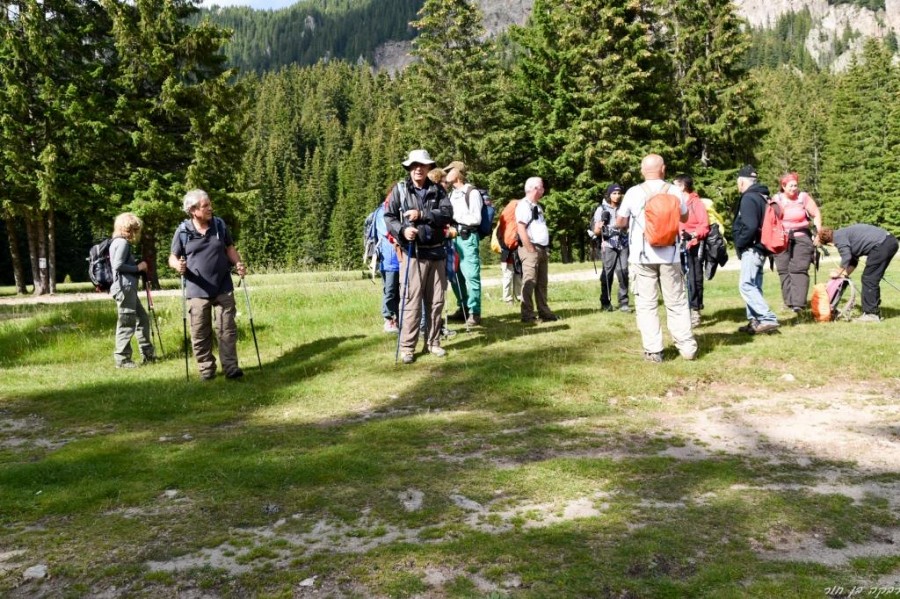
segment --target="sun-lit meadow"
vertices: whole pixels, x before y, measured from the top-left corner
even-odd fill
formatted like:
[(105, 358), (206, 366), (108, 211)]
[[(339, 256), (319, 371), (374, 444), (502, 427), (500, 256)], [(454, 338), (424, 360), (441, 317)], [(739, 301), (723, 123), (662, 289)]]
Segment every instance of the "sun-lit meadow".
[[(193, 361), (185, 381), (180, 294), (158, 293), (155, 298), (165, 353), (163, 362), (131, 371), (115, 370), (112, 355), (116, 307), (111, 300), (19, 305), (0, 298), (0, 596), (526, 597), (847, 597), (853, 587), (886, 588), (900, 577), (898, 490), (900, 479), (898, 392), (900, 292), (883, 285), (885, 322), (818, 324), (779, 312), (784, 325), (777, 335), (753, 337), (734, 332), (745, 320), (733, 270), (708, 282), (698, 361), (684, 362), (669, 344), (662, 366), (644, 363), (633, 314), (599, 312), (597, 279), (551, 283), (550, 302), (561, 321), (527, 326), (499, 298), (499, 286), (486, 286), (483, 326), (446, 340), (447, 359), (422, 354), (412, 366), (394, 365), (395, 338), (381, 332), (380, 286), (354, 272), (248, 276), (263, 370), (258, 369), (243, 292), (239, 292), (239, 354), (246, 376), (240, 381), (200, 382)], [(792, 427), (778, 428), (778, 421), (866, 412), (881, 420), (843, 432), (839, 447), (828, 443), (829, 419), (820, 420), (823, 434), (789, 442)], [(778, 308), (777, 275), (767, 272), (767, 298)], [(25, 570), (42, 563), (49, 577), (26, 581)], [(552, 264), (551, 274), (586, 269)], [(491, 264), (484, 276), (499, 277), (499, 268)], [(897, 264), (887, 276), (900, 283)]]

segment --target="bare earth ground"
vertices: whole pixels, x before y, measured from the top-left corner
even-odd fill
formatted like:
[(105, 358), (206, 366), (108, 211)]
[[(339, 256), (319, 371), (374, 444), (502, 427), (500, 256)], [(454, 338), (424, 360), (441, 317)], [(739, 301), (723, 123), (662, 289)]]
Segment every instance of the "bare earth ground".
[[(734, 484), (728, 491), (802, 490), (806, 492), (845, 496), (856, 502), (875, 499), (886, 501), (893, 512), (900, 512), (900, 482), (890, 475), (877, 482), (879, 474), (895, 475), (900, 469), (900, 383), (878, 386), (854, 383), (815, 388), (800, 387), (779, 393), (715, 384), (670, 395), (653, 418), (645, 434), (672, 441), (655, 455), (690, 461), (732, 456), (805, 467), (812, 477), (801, 483), (752, 487)], [(315, 519), (299, 513), (285, 514), (270, 526), (231, 530), (231, 541), (168, 561), (152, 561), (145, 564), (150, 571), (171, 572), (210, 566), (238, 575), (253, 570), (252, 560), (241, 559), (259, 546), (279, 539), (277, 554), (265, 567), (289, 567), (294, 558), (322, 553), (363, 553), (375, 547), (396, 543), (436, 543), (446, 540), (421, 528), (398, 528), (365, 515), (351, 526), (331, 518)], [(570, 501), (539, 504), (511, 504), (498, 489), (495, 498), (482, 504), (457, 493), (449, 496), (462, 515), (444, 524), (496, 534), (512, 530), (514, 526), (539, 527), (582, 518), (601, 518), (614, 492), (600, 491)], [(754, 547), (762, 558), (841, 566), (854, 557), (896, 556), (900, 529), (881, 529), (875, 541), (830, 549), (817, 534), (806, 535), (790, 530), (777, 532)], [(41, 437), (42, 421), (37, 418), (0, 420), (0, 447), (36, 446), (53, 449), (72, 440)], [(435, 589), (460, 576), (467, 577), (481, 592), (492, 593), (517, 588), (522, 582), (513, 576), (498, 585), (477, 573), (434, 564), (426, 569), (426, 584)], [(173, 488), (160, 496), (155, 507), (121, 510), (108, 515), (131, 518), (167, 515), (176, 518), (191, 505), (191, 499)], [(563, 449), (546, 451), (540, 458), (574, 457), (620, 459), (648, 456), (621, 450), (583, 450), (567, 452)], [(422, 456), (425, 460), (484, 461), (498, 468), (515, 468), (518, 464), (480, 452), (449, 455), (439, 452)], [(297, 595), (318, 594), (341, 596), (348, 587), (312, 576), (295, 589)], [(713, 492), (664, 503), (646, 500), (654, 510), (681, 510), (716, 499)], [(28, 567), (28, 556), (0, 546), (0, 574)], [(414, 414), (425, 408), (414, 406), (362, 412), (351, 420), (374, 420)], [(427, 494), (412, 487), (397, 495), (397, 508), (412, 512), (420, 509)], [(882, 587), (900, 586), (900, 577), (896, 574), (867, 582)], [(118, 596), (116, 589), (94, 588), (94, 596)], [(499, 434), (520, 434), (528, 430), (514, 429)], [(567, 421), (558, 424), (575, 427), (580, 421)]]

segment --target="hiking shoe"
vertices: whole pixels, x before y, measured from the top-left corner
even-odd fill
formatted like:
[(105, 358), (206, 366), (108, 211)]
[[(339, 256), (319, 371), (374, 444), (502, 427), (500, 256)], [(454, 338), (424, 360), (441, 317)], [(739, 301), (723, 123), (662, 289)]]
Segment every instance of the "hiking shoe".
[(742, 326), (738, 328), (738, 332), (747, 333), (753, 335), (756, 331), (756, 326), (760, 323), (755, 320), (750, 320), (747, 325)]
[(644, 352), (644, 360), (649, 362), (656, 363), (663, 363), (663, 356), (662, 352)]
[(701, 325), (701, 315), (699, 311), (695, 310), (691, 310), (691, 326), (695, 328)]
[(436, 357), (441, 358), (445, 357), (447, 355), (447, 351), (443, 348), (439, 346), (431, 346), (428, 351)]
[(237, 369), (231, 372), (225, 374), (226, 379), (238, 379), (244, 376), (244, 373), (241, 368), (237, 368)]
[(865, 313), (860, 316), (854, 319), (853, 322), (880, 322), (881, 318), (878, 314), (870, 313)]
[(757, 323), (754, 329), (753, 334), (768, 334), (776, 332), (780, 325), (776, 322), (763, 322), (761, 323)]
[(116, 368), (121, 369), (133, 369), (139, 367), (136, 363), (130, 360), (125, 360), (116, 364)]
[(613, 305), (609, 304), (601, 304), (601, 311), (612, 312), (614, 311)]
[(441, 335), (445, 338), (451, 338), (457, 335), (457, 332), (450, 329), (446, 327), (444, 327), (443, 326)]
[(695, 350), (691, 352), (680, 352), (681, 357), (685, 360), (688, 361), (694, 361), (697, 355), (697, 351)]
[(481, 317), (479, 314), (471, 313), (465, 323), (469, 326), (481, 326)]
[(215, 371), (211, 371), (213, 372), (201, 373), (200, 377), (201, 381), (210, 381), (214, 380), (216, 375)]
[(396, 321), (393, 319), (385, 319), (384, 323), (383, 332), (390, 334), (395, 334), (400, 333)]
[(403, 364), (411, 364), (413, 363), (415, 359), (413, 353), (409, 352), (408, 352), (401, 354), (401, 360)]
[(627, 305), (621, 305), (619, 309), (621, 312), (628, 313), (632, 312), (632, 309)]
[(465, 322), (466, 320), (463, 310), (459, 309), (452, 314), (448, 316), (448, 320), (454, 322)]
[(559, 320), (559, 317), (557, 315), (550, 313), (552, 314), (545, 315), (540, 317), (541, 320), (545, 322), (554, 322)]

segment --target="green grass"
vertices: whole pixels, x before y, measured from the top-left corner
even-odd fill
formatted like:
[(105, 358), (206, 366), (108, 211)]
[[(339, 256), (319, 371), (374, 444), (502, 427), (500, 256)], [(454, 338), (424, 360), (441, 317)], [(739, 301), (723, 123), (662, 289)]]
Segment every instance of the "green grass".
[[(447, 359), (422, 356), (411, 367), (394, 365), (395, 338), (381, 333), (380, 287), (352, 272), (251, 276), (253, 310), (264, 370), (258, 371), (243, 298), (239, 292), (239, 352), (246, 378), (199, 383), (193, 360), (185, 382), (180, 297), (156, 296), (166, 356), (159, 365), (118, 372), (112, 359), (116, 306), (110, 301), (0, 307), (0, 595), (119, 596), (169, 597), (190, 588), (219, 596), (296, 596), (311, 576), (319, 596), (560, 597), (823, 597), (825, 588), (871, 584), (900, 571), (900, 559), (876, 552), (831, 564), (771, 557), (786, 539), (799, 538), (837, 552), (878, 542), (899, 528), (893, 497), (870, 493), (860, 500), (816, 486), (826, 484), (890, 489), (898, 483), (897, 471), (862, 469), (843, 455), (817, 456), (774, 439), (764, 439), (778, 462), (751, 452), (722, 452), (715, 441), (697, 442), (667, 423), (746, 405), (749, 415), (782, 408), (743, 403), (749, 398), (783, 397), (786, 417), (798, 402), (814, 410), (832, 407), (816, 396), (829, 393), (889, 410), (897, 393), (900, 294), (883, 287), (885, 322), (877, 325), (796, 323), (785, 314), (780, 334), (754, 338), (733, 332), (745, 321), (734, 272), (722, 272), (708, 285), (698, 361), (684, 362), (669, 344), (663, 365), (644, 364), (633, 315), (598, 312), (598, 282), (551, 283), (550, 304), (563, 320), (529, 327), (500, 301), (498, 287), (485, 287), (484, 327), (446, 341)], [(50, 580), (22, 584), (23, 569), (42, 562), (50, 566)], [(399, 497), (409, 489), (422, 492), (420, 508), (406, 512)], [(883, 429), (867, 432), (895, 443), (897, 422), (887, 417)], [(708, 447), (709, 454), (686, 460), (666, 451)], [(767, 298), (778, 307), (777, 276), (767, 272)], [(150, 566), (178, 559), (187, 566), (175, 572)], [(582, 518), (565, 515), (575, 505), (588, 509)], [(575, 268), (551, 265), (551, 274)], [(500, 276), (492, 265), (484, 276)]]

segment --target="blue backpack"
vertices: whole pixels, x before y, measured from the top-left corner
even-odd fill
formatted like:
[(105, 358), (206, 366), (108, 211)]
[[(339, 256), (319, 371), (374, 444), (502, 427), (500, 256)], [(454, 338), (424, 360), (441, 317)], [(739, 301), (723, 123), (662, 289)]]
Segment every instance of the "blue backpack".
[[(483, 202), (481, 212), (481, 222), (477, 230), (480, 240), (491, 236), (493, 228), (493, 221), (495, 214), (495, 210), (492, 204), (491, 197), (486, 189), (477, 189), (482, 196)], [(469, 205), (469, 194), (477, 188), (471, 187), (466, 194), (466, 204)]]

